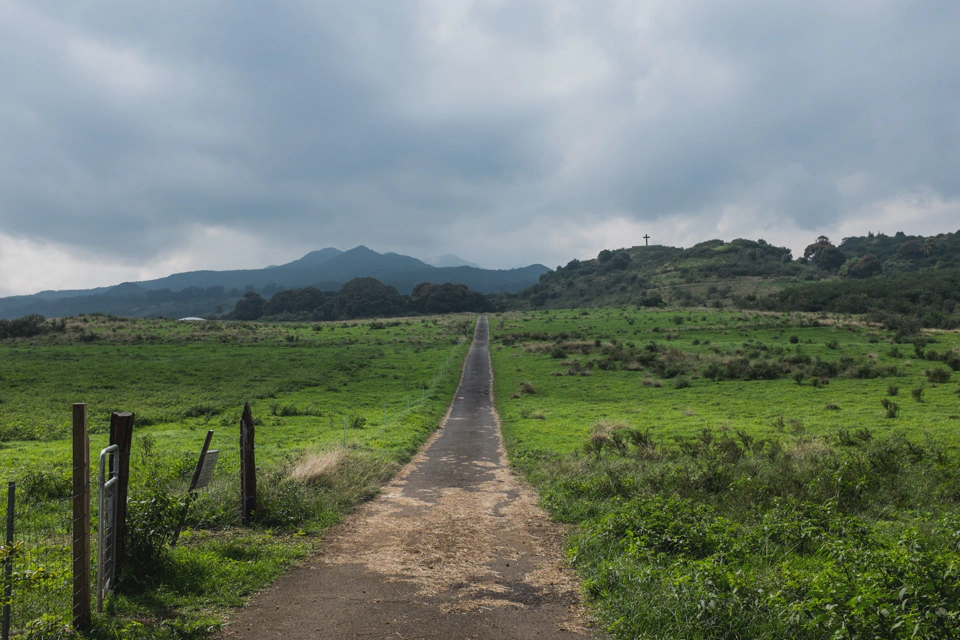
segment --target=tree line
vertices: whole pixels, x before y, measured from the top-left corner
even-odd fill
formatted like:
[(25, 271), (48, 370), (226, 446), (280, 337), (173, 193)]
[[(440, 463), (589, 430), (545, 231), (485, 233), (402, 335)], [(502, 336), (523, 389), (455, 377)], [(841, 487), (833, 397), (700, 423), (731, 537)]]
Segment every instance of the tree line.
[(487, 297), (463, 284), (445, 283), (441, 284), (423, 283), (416, 285), (409, 296), (400, 294), (397, 289), (371, 277), (350, 280), (338, 291), (322, 291), (314, 287), (279, 290), (268, 299), (254, 291), (247, 291), (229, 314), (223, 319), (285, 321), (325, 321), (418, 314), (438, 314), (464, 312), (484, 313), (493, 310), (493, 306)]

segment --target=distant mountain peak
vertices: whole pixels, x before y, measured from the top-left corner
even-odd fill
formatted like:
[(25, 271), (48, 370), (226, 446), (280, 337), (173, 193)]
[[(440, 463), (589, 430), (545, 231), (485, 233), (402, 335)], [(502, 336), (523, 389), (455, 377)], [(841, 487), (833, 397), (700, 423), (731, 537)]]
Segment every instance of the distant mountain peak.
[(312, 251), (306, 254), (301, 258), (292, 262), (284, 264), (279, 267), (267, 267), (270, 268), (284, 268), (293, 267), (297, 268), (315, 266), (323, 264), (345, 252), (332, 247), (328, 247), (323, 249)]
[(425, 260), (426, 263), (439, 268), (466, 266), (476, 268), (482, 268), (478, 264), (467, 261), (453, 254), (448, 253), (443, 255)]

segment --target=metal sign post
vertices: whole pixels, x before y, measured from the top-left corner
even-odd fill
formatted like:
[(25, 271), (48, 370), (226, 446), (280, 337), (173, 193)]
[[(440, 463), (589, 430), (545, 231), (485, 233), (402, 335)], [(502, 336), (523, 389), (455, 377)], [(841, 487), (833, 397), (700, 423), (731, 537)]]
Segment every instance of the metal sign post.
[[(115, 584), (116, 555), (117, 551), (117, 520), (119, 477), (117, 460), (120, 450), (119, 445), (111, 445), (100, 452), (99, 476), (98, 547), (97, 568), (97, 610), (102, 613), (103, 599)], [(109, 468), (106, 462), (110, 459)]]
[(197, 490), (208, 485), (212, 475), (219, 454), (218, 450), (208, 450), (215, 431), (209, 430), (207, 434), (188, 490), (188, 494), (180, 520), (171, 542), (171, 547), (175, 546), (186, 520), (190, 504)]

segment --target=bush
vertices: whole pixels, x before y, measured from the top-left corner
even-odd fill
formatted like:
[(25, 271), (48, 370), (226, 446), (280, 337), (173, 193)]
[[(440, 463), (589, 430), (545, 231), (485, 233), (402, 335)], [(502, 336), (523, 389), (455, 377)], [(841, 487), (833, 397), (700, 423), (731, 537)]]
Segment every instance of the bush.
[(128, 579), (135, 583), (147, 582), (151, 573), (168, 560), (169, 547), (181, 519), (185, 505), (184, 501), (165, 488), (157, 486), (141, 491), (139, 498), (128, 500), (126, 534), (126, 562), (125, 567)]
[(925, 374), (929, 382), (934, 383), (944, 383), (949, 382), (952, 373), (950, 369), (942, 368), (938, 368), (930, 370), (926, 370)]
[(897, 417), (900, 409), (900, 406), (896, 403), (885, 398), (880, 401), (886, 413), (886, 417), (889, 419), (893, 419)]

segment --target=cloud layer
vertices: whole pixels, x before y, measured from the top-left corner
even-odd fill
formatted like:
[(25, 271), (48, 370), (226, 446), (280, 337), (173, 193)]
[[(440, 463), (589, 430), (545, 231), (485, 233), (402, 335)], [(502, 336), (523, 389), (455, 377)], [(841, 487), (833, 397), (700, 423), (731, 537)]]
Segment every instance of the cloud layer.
[(136, 3), (92, 0), (72, 3), (7, 0), (0, 7), (0, 192), (0, 295), (50, 288), (88, 287), (196, 268), (234, 268), (282, 262), (319, 247), (365, 245), (424, 257), (449, 252), (494, 268), (540, 261), (552, 266), (611, 247), (638, 245), (644, 232), (662, 244), (685, 245), (713, 237), (759, 237), (797, 249), (821, 233), (843, 236), (874, 231), (932, 233), (960, 228), (960, 74), (960, 3), (944, 0), (888, 0), (868, 3), (675, 0), (636, 2), (609, 0), (455, 0), (255, 3), (246, 1)]

